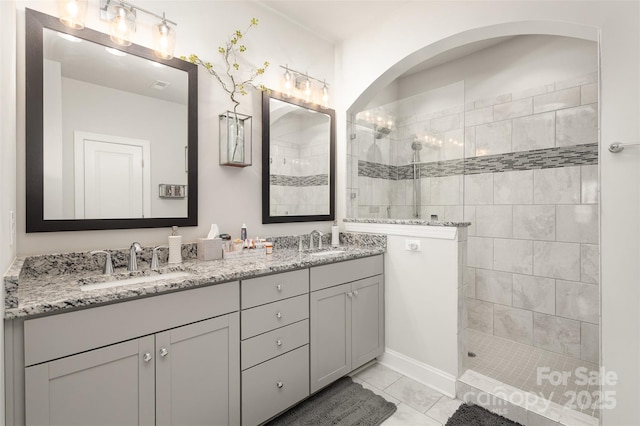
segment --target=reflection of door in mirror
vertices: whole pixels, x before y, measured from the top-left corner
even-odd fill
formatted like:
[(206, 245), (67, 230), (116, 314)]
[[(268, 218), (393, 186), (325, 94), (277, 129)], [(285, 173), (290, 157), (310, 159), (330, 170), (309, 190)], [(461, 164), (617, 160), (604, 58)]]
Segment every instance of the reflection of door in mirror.
[(150, 145), (149, 141), (80, 132), (75, 133), (75, 217), (91, 219), (116, 218), (141, 218), (150, 216)]
[[(187, 137), (187, 93), (188, 75), (183, 71), (129, 54), (111, 55), (102, 45), (77, 38), (64, 38), (56, 31), (45, 29), (43, 33), (43, 129), (44, 219), (97, 219), (187, 217), (187, 198), (161, 199), (158, 189), (160, 184), (187, 185), (187, 173), (184, 160)], [(106, 153), (104, 144), (94, 151), (96, 156), (80, 162), (75, 161), (74, 135), (81, 132), (147, 141), (145, 167), (147, 175), (144, 185), (136, 176), (142, 176), (142, 170), (132, 170), (133, 153), (119, 152), (125, 149), (121, 141), (111, 145), (119, 153)], [(96, 188), (89, 188), (89, 182), (95, 182)], [(91, 167), (102, 167), (91, 170), (87, 166), (91, 160)], [(85, 171), (74, 169), (81, 164)], [(92, 150), (86, 147), (85, 154)], [(99, 138), (94, 140), (109, 142)]]
[(329, 206), (330, 193), (329, 188), (329, 151), (330, 117), (325, 114), (271, 98), (270, 154), (270, 216), (328, 215), (330, 211)]

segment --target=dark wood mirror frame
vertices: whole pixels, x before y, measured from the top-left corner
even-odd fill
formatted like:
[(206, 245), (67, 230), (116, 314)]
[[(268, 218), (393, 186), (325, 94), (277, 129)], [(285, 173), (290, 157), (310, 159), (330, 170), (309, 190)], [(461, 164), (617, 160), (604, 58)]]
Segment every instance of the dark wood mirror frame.
[[(89, 29), (76, 30), (65, 27), (57, 18), (26, 8), (25, 45), (26, 89), (26, 233), (64, 231), (148, 228), (178, 226), (198, 226), (198, 155), (197, 68), (195, 64), (175, 58), (168, 60), (163, 60), (156, 57), (151, 49), (136, 45), (125, 47), (113, 43), (108, 35)], [(43, 146), (44, 138), (43, 115), (43, 33), (44, 28), (50, 29), (119, 50), (187, 72), (188, 79), (188, 141), (188, 178), (187, 217), (113, 219), (76, 219), (44, 220)]]
[[(336, 128), (335, 119), (335, 111), (332, 109), (324, 109), (316, 105), (306, 104), (295, 98), (290, 98), (283, 96), (280, 92), (271, 91), (268, 93), (263, 91), (262, 98), (262, 224), (277, 223), (323, 221), (335, 221), (335, 158), (336, 154), (335, 141)], [(329, 150), (329, 214), (323, 215), (305, 215), (271, 216), (270, 211), (270, 159), (271, 155), (270, 138), (270, 99), (275, 99), (307, 109), (319, 112), (328, 115), (330, 119)]]

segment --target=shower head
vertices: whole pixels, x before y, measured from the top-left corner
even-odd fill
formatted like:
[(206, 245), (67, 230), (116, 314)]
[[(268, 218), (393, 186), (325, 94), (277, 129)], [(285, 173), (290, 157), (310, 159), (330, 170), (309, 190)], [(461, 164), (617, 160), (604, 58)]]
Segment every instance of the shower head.
[(375, 135), (375, 139), (381, 139), (384, 137), (389, 135), (391, 131), (392, 130), (388, 127), (379, 127), (375, 126), (374, 129)]
[(417, 151), (418, 151), (422, 150), (423, 146), (420, 140), (416, 138), (415, 138), (412, 143), (411, 146), (412, 150)]

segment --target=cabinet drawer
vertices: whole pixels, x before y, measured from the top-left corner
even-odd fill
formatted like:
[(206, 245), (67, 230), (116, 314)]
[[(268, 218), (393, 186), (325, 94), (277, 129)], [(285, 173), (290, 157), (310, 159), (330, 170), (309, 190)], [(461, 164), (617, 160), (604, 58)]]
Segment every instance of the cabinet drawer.
[(308, 318), (309, 308), (309, 297), (307, 293), (296, 297), (241, 311), (241, 339), (246, 339), (293, 323)]
[(314, 267), (310, 268), (310, 291), (314, 291), (357, 280), (381, 274), (383, 273), (383, 255), (377, 255), (369, 257)]
[(239, 283), (235, 281), (216, 285), (196, 288), (103, 306), (28, 320), (24, 322), (25, 356), (25, 365), (27, 366), (150, 334), (229, 313), (239, 309)]
[(309, 274), (308, 269), (304, 269), (245, 280), (241, 281), (241, 308), (245, 309), (272, 302), (292, 297), (303, 294), (309, 291)]
[(244, 371), (242, 375), (242, 426), (251, 426), (259, 424), (288, 408), (309, 395), (309, 345), (300, 348)]
[(288, 352), (294, 349), (309, 343), (309, 320), (304, 320), (299, 322), (277, 329), (243, 341), (241, 342), (242, 356), (241, 367), (243, 370), (254, 366), (260, 363)]

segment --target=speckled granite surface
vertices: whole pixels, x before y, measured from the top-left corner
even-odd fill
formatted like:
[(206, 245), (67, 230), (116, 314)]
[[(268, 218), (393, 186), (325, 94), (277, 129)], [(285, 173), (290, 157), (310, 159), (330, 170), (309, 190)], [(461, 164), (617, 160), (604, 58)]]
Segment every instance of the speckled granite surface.
[[(274, 253), (262, 258), (236, 259), (225, 259), (210, 261), (197, 261), (194, 249), (191, 253), (190, 243), (183, 246), (184, 263), (177, 265), (166, 265), (166, 257), (162, 259), (160, 272), (186, 271), (190, 274), (186, 277), (162, 280), (160, 273), (157, 280), (145, 283), (87, 291), (80, 290), (82, 284), (108, 281), (158, 273), (149, 270), (149, 259), (143, 256), (139, 261), (140, 272), (127, 272), (126, 265), (114, 259), (115, 274), (108, 276), (100, 274), (104, 260), (87, 252), (17, 258), (4, 276), (5, 288), (5, 319), (10, 319), (55, 312), (144, 296), (175, 290), (219, 283), (353, 259), (384, 253), (386, 245), (386, 237), (367, 234), (360, 235), (347, 233), (341, 235), (341, 242), (350, 244), (341, 246), (344, 252), (325, 256), (315, 256), (308, 252), (298, 253), (296, 236), (296, 249), (274, 249)], [(117, 256), (119, 251), (113, 250)]]
[(470, 226), (472, 222), (462, 222), (440, 221), (434, 221), (418, 219), (383, 219), (361, 218), (345, 218), (342, 222), (349, 223), (368, 223), (391, 224), (411, 225), (432, 226), (466, 227)]

